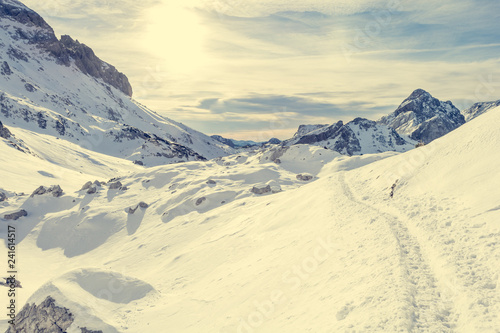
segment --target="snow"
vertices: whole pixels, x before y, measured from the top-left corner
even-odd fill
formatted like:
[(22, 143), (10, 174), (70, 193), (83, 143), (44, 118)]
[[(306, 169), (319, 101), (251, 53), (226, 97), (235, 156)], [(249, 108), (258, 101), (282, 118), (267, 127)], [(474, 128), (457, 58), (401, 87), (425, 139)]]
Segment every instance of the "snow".
[[(10, 21), (0, 32), (0, 37), (30, 55), (29, 62), (13, 59), (0, 47), (0, 57), (7, 60), (14, 74), (0, 76), (3, 110), (16, 111), (14, 116), (2, 116), (2, 122), (16, 137), (0, 141), (0, 190), (8, 199), (0, 203), (0, 237), (4, 240), (1, 253), (6, 257), (7, 225), (16, 226), (16, 266), (23, 288), (17, 289), (16, 304), (40, 303), (50, 295), (76, 318), (67, 333), (80, 333), (82, 327), (107, 333), (146, 332), (295, 332), (500, 332), (500, 151), (500, 106), (427, 145), (402, 153), (414, 147), (414, 142), (395, 148), (391, 130), (382, 126), (366, 126), (366, 120), (345, 124), (364, 148), (357, 156), (345, 156), (324, 147), (325, 141), (310, 145), (271, 146), (235, 153), (204, 135), (160, 116), (98, 80), (82, 74), (74, 66), (64, 67), (45, 57), (34, 46), (12, 38), (16, 27), (36, 32)], [(159, 152), (156, 143), (134, 146), (128, 141), (116, 142), (110, 132), (123, 129), (121, 123), (109, 119), (108, 106), (120, 111), (120, 117), (144, 131), (173, 140), (211, 159), (157, 166), (191, 159), (168, 158), (158, 161), (153, 157)], [(50, 125), (65, 120), (68, 135), (58, 136), (55, 128), (41, 129), (36, 120), (24, 115), (43, 113)], [(40, 186), (60, 185), (65, 193), (59, 198), (49, 194), (29, 196)], [(28, 215), (16, 221), (6, 221), (3, 216), (24, 209)], [(303, 133), (320, 133), (326, 129), (316, 125), (302, 127)], [(7, 316), (0, 313), (0, 329), (7, 329)], [(94, 181), (95, 192), (90, 194), (82, 185)], [(142, 157), (149, 168), (130, 163)], [(0, 294), (0, 304), (8, 304), (7, 292)], [(24, 88), (29, 81), (37, 90), (30, 92)], [(271, 189), (259, 195), (252, 188)], [(110, 180), (123, 184), (110, 189)], [(26, 151), (12, 147), (10, 140)]]
[[(500, 182), (499, 132), (500, 111), (498, 107), (430, 144), (406, 153), (391, 152), (349, 157), (316, 146), (296, 145), (281, 153), (279, 165), (271, 160), (272, 151), (247, 152), (206, 162), (194, 162), (143, 169), (72, 145), (49, 136), (43, 137), (13, 128), (13, 132), (48, 159), (42, 160), (1, 144), (1, 175), (16, 174), (17, 180), (2, 181), (1, 189), (8, 191), (9, 199), (0, 205), (0, 216), (24, 206), (29, 215), (9, 224), (16, 225), (19, 233), (19, 278), (23, 286), (19, 291), (18, 303), (39, 302), (51, 294), (59, 304), (69, 308), (77, 319), (70, 329), (76, 333), (78, 327), (114, 332), (161, 332), (167, 327), (176, 332), (352, 332), (494, 332), (500, 329), (500, 300), (498, 268), (500, 264), (499, 186)], [(79, 190), (86, 181), (118, 176), (128, 191), (110, 190), (104, 185), (93, 195)], [(60, 184), (66, 192), (62, 198), (13, 196), (19, 190), (30, 192), (42, 184)], [(82, 168), (54, 158), (64, 146), (67, 152), (82, 153), (100, 163), (88, 163)], [(281, 192), (255, 195), (249, 189), (260, 184), (280, 185)], [(297, 173), (309, 173), (315, 176), (312, 182), (296, 180)], [(150, 206), (128, 214), (126, 208), (135, 208), (141, 200)], [(396, 184), (393, 199), (389, 195), (392, 184)]]

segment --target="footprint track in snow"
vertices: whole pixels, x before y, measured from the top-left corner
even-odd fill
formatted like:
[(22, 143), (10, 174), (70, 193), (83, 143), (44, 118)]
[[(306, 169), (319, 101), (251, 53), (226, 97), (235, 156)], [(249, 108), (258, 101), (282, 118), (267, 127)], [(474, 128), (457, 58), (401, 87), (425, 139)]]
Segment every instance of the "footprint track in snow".
[(340, 173), (339, 182), (342, 187), (345, 196), (354, 203), (373, 211), (387, 222), (396, 240), (399, 247), (401, 268), (402, 268), (402, 278), (407, 288), (406, 291), (409, 297), (410, 321), (408, 328), (408, 332), (452, 332), (456, 322), (456, 317), (453, 310), (453, 304), (442, 298), (442, 294), (439, 290), (436, 284), (436, 278), (432, 272), (429, 265), (421, 252), (419, 243), (416, 237), (412, 236), (404, 222), (393, 216), (355, 198), (349, 186), (346, 182), (344, 173)]

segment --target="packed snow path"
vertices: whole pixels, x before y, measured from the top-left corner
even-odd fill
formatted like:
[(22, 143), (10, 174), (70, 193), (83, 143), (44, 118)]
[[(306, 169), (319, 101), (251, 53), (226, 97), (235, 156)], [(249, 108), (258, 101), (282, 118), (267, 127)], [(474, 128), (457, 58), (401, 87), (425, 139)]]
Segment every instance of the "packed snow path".
[(405, 289), (401, 290), (401, 296), (408, 303), (407, 314), (409, 321), (406, 332), (452, 332), (456, 319), (451, 302), (441, 297), (442, 293), (439, 290), (436, 284), (436, 279), (420, 250), (420, 245), (416, 237), (412, 236), (405, 223), (396, 217), (368, 204), (358, 200), (353, 195), (349, 186), (346, 182), (344, 173), (339, 173), (338, 180), (342, 187), (344, 195), (356, 205), (358, 205), (369, 211), (371, 211), (389, 225), (399, 247), (401, 270), (401, 278)]

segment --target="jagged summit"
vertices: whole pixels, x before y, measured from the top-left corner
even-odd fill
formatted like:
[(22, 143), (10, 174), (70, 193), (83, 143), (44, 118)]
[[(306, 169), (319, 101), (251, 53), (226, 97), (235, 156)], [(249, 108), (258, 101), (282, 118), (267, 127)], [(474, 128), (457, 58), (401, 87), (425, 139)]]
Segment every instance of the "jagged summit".
[(132, 88), (126, 76), (111, 65), (99, 59), (89, 47), (85, 45), (73, 40), (70, 36), (64, 35), (58, 40), (53, 30), (41, 16), (18, 1), (10, 0), (0, 0), (0, 19), (10, 20), (19, 23), (26, 28), (15, 26), (15, 34), (11, 37), (19, 39), (26, 40), (31, 44), (37, 45), (40, 49), (45, 51), (55, 58), (57, 62), (66, 66), (70, 66), (73, 61), (78, 68), (84, 73), (96, 78), (100, 78), (106, 83), (120, 90), (129, 96), (132, 96)]
[(416, 89), (401, 104), (393, 113), (380, 119), (378, 123), (395, 129), (399, 134), (408, 136), (412, 139), (422, 141), (428, 143), (444, 135), (465, 123), (465, 119), (457, 108), (449, 101), (443, 102), (435, 98), (429, 93), (422, 89)]

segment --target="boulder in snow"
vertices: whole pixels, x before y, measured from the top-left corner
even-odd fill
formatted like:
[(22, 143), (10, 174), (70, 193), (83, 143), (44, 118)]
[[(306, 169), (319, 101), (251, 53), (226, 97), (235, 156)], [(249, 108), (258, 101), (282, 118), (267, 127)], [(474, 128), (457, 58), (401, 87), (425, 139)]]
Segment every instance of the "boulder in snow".
[(17, 220), (21, 217), (27, 216), (27, 212), (24, 209), (17, 212), (9, 214), (4, 215), (4, 219), (9, 220)]
[(123, 188), (121, 187), (123, 186), (122, 183), (118, 180), (114, 182), (110, 182), (109, 185), (109, 189), (111, 190)]
[(309, 181), (313, 179), (314, 177), (314, 176), (310, 174), (305, 173), (303, 174), (299, 174), (295, 177), (299, 180), (302, 181)]
[(254, 186), (251, 190), (252, 193), (257, 194), (263, 194), (272, 192), (271, 186), (269, 185), (264, 186), (266, 187), (260, 187)]
[(202, 205), (201, 204), (205, 201), (206, 201), (206, 197), (202, 197), (196, 200), (196, 206)]

